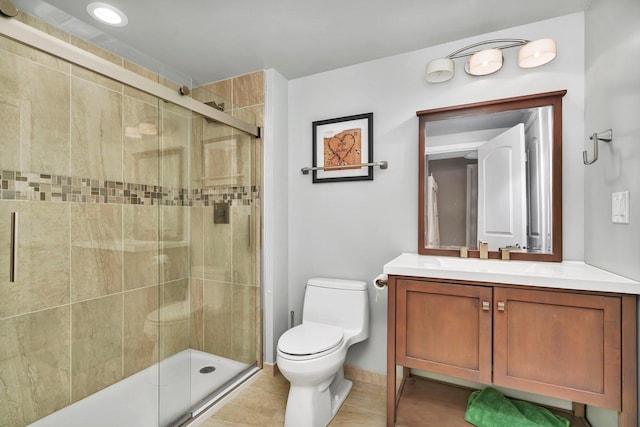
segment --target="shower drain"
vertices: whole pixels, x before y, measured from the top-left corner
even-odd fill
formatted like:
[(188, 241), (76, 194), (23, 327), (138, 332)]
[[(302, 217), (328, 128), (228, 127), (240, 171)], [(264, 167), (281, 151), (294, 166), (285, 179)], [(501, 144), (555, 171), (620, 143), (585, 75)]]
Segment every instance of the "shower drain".
[(199, 372), (203, 374), (207, 374), (215, 371), (217, 369), (213, 366), (205, 366), (200, 369)]

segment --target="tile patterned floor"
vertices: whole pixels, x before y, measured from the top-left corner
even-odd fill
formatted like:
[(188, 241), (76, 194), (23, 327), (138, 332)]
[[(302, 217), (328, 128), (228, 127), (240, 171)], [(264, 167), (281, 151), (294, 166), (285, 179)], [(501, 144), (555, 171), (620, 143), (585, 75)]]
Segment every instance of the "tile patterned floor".
[[(284, 417), (289, 384), (281, 374), (274, 376), (262, 372), (257, 380), (235, 398), (205, 421), (202, 427), (250, 426), (271, 427), (283, 427)], [(328, 427), (350, 427), (354, 426), (381, 427), (386, 425), (386, 392), (385, 387), (359, 381), (354, 381), (354, 387), (336, 416)]]

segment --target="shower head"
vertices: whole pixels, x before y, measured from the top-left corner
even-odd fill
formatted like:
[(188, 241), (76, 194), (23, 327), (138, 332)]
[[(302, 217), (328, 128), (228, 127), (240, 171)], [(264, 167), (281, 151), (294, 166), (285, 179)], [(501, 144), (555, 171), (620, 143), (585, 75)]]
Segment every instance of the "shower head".
[(18, 12), (18, 11), (14, 4), (9, 0), (0, 0), (0, 13), (8, 17), (13, 17), (17, 16)]
[[(225, 106), (223, 102), (219, 103), (217, 103), (214, 101), (209, 101), (204, 103), (204, 104), (209, 106), (220, 111), (224, 112), (224, 108)], [(205, 116), (205, 120), (209, 123), (216, 123), (216, 121)]]
[(210, 102), (205, 102), (204, 104), (216, 109), (224, 112), (224, 108), (225, 106), (223, 102), (219, 103), (217, 103), (214, 101), (208, 101)]

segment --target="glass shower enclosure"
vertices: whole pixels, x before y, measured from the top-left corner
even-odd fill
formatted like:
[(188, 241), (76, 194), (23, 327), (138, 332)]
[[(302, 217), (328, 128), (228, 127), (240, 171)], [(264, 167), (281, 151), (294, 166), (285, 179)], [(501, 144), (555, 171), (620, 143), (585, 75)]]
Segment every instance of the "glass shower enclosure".
[[(240, 129), (207, 116), (207, 102), (222, 103), (220, 97), (202, 88), (190, 88), (190, 94), (172, 98), (164, 93), (176, 93), (181, 84), (103, 51), (24, 14), (14, 21), (1, 17), (0, 66), (0, 425), (7, 427), (38, 426), (175, 426), (187, 423), (230, 386), (255, 371), (261, 362), (259, 305), (260, 213), (259, 140), (247, 125)], [(82, 53), (98, 64), (109, 62), (116, 66), (116, 76), (61, 56), (55, 46), (72, 44), (92, 53)], [(40, 28), (54, 48), (24, 44), (12, 31), (41, 35)], [(241, 115), (245, 123), (249, 114), (226, 100), (228, 116)], [(120, 78), (120, 69), (123, 76), (138, 75), (142, 87)]]

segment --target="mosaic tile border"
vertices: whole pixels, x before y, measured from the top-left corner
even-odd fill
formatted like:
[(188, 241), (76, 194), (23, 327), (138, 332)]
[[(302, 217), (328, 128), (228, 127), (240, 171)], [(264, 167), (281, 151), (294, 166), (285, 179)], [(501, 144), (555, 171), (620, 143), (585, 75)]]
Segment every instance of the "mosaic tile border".
[(177, 188), (125, 182), (26, 172), (4, 170), (0, 172), (0, 200), (60, 202), (150, 205), (177, 206), (213, 206), (215, 202), (225, 202), (231, 205), (251, 205), (255, 200), (260, 198), (260, 186), (237, 186), (223, 185), (189, 190), (184, 188)]

